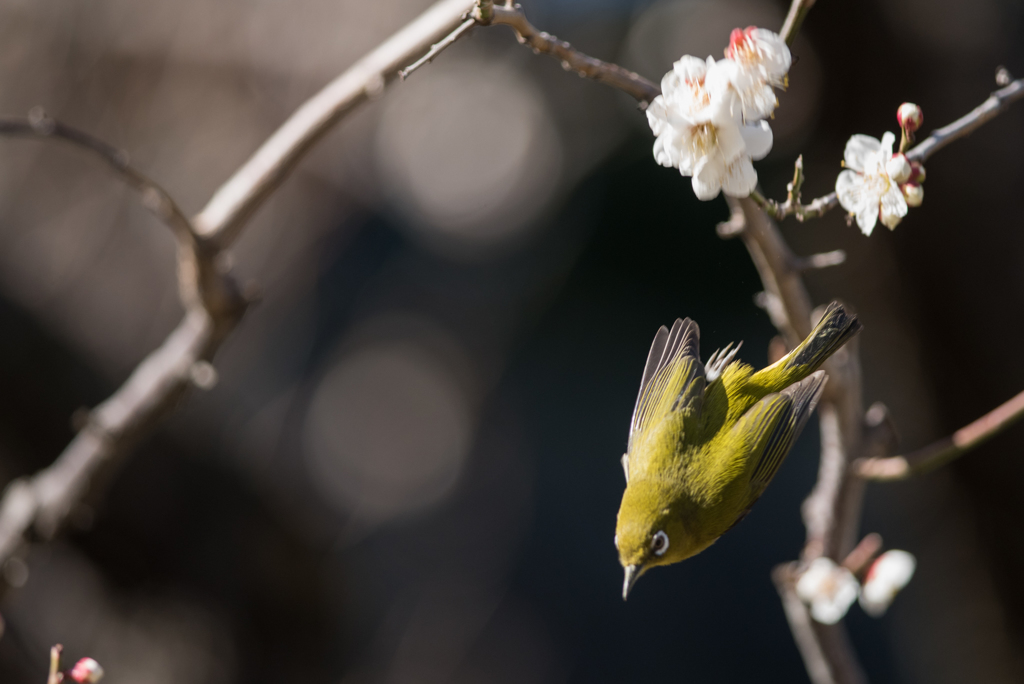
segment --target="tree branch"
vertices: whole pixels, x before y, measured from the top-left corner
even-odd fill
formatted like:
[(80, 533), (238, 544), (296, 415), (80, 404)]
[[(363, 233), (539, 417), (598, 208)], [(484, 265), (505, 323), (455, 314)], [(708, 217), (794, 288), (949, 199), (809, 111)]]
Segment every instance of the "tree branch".
[(441, 0), (356, 63), (301, 106), (214, 195), (194, 220), (197, 233), (224, 248), (234, 241), (247, 221), (269, 196), (282, 184), (313, 145), (357, 105), (381, 93), (387, 81), (395, 77), (400, 68), (462, 23), (464, 15), (476, 5), (475, 0)]
[[(863, 415), (860, 369), (855, 338), (825, 363), (829, 379), (819, 410), (822, 447), (818, 481), (802, 507), (808, 534), (801, 560), (806, 563), (823, 554), (840, 561), (855, 547), (864, 482), (849, 476), (849, 464), (861, 449)], [(740, 235), (764, 284), (770, 317), (791, 350), (811, 332), (813, 317), (809, 294), (795, 265), (797, 261), (775, 225), (753, 199), (726, 198), (733, 213), (731, 219), (719, 227), (719, 234)], [(862, 684), (864, 677), (843, 627), (819, 625), (812, 620), (793, 590), (797, 565), (791, 565), (789, 570), (776, 572), (775, 577), (794, 636), (814, 684)]]
[(573, 48), (570, 44), (536, 28), (528, 21), (519, 5), (493, 5), (488, 2), (483, 4), (486, 14), (477, 9), (474, 15), (480, 25), (506, 25), (513, 29), (519, 42), (531, 48), (537, 53), (547, 54), (559, 60), (566, 71), (573, 71), (579, 75), (605, 84), (623, 91), (635, 98), (644, 109), (661, 92), (659, 86), (645, 78), (620, 66), (591, 57)]
[(788, 563), (777, 566), (772, 573), (772, 578), (780, 595), (785, 613), (811, 681), (815, 684), (867, 684), (866, 676), (856, 658), (843, 623), (832, 625), (823, 625), (812, 619), (806, 606), (796, 594), (795, 585), (801, 573), (798, 564)]
[(1024, 79), (1019, 79), (996, 91), (984, 102), (966, 115), (946, 126), (934, 131), (924, 140), (907, 152), (907, 157), (912, 160), (925, 161), (934, 153), (955, 140), (966, 136), (1008, 109), (1012, 103), (1024, 97)]
[(166, 191), (151, 179), (130, 165), (128, 154), (89, 134), (52, 119), (42, 108), (36, 107), (30, 111), (27, 119), (0, 119), (0, 136), (23, 137), (64, 141), (92, 153), (109, 167), (128, 185), (140, 193), (143, 206), (172, 229), (178, 237), (194, 235), (191, 222)]
[(1013, 424), (1024, 416), (1024, 390), (1009, 400), (973, 422), (955, 432), (950, 436), (937, 441), (923, 448), (905, 455), (889, 457), (876, 457), (860, 459), (853, 464), (853, 471), (862, 478), (879, 481), (888, 481), (905, 479), (915, 474), (936, 468), (970, 451)]
[[(309, 148), (358, 103), (381, 91), (387, 78), (393, 77), (401, 64), (449, 31), (475, 3), (471, 0), (442, 0), (370, 53), (301, 107), (216, 194), (192, 223), (164, 189), (128, 164), (127, 155), (99, 139), (55, 121), (38, 110), (26, 121), (0, 120), (0, 134), (61, 139), (93, 152), (113, 168), (126, 183), (142, 193), (144, 204), (173, 229), (178, 239), (178, 280), (186, 316), (160, 347), (148, 355), (114, 394), (91, 412), (84, 426), (51, 466), (31, 476), (10, 482), (0, 502), (0, 567), (23, 547), (33, 531), (44, 539), (52, 538), (89, 494), (92, 483), (114, 468), (126, 452), (177, 406), (191, 384), (210, 389), (217, 377), (209, 361), (244, 314), (248, 304), (227, 268), (223, 254), (259, 206), (284, 180)], [(0, 592), (7, 588), (0, 577)]]
[(781, 36), (787, 45), (791, 47), (798, 33), (807, 14), (814, 5), (816, 0), (793, 0), (790, 7), (780, 33)]

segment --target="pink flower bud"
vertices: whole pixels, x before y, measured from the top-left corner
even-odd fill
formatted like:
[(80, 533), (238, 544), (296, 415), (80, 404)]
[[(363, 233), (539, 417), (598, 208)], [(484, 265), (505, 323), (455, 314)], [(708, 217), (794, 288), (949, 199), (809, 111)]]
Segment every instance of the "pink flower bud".
[(923, 183), (926, 178), (926, 173), (925, 169), (921, 163), (916, 161), (910, 161), (911, 169), (911, 174), (908, 180), (913, 183)]
[(72, 679), (79, 684), (95, 684), (100, 681), (104, 673), (103, 669), (96, 660), (87, 657), (81, 659), (74, 665), (69, 674)]
[(897, 119), (900, 126), (909, 133), (917, 131), (923, 125), (923, 112), (918, 105), (911, 103), (903, 103), (899, 108), (897, 112)]
[(898, 153), (894, 155), (886, 164), (886, 171), (892, 181), (898, 184), (903, 183), (910, 179), (912, 172), (912, 167), (906, 156)]
[(924, 190), (922, 186), (916, 183), (909, 182), (901, 186), (901, 189), (905, 198), (906, 202), (909, 207), (917, 207), (921, 205), (923, 201)]

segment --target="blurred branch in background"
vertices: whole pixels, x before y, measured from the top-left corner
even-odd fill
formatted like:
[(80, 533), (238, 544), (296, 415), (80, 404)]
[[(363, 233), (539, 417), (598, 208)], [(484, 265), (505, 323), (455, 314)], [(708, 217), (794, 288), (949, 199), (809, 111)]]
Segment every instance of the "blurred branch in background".
[[(313, 144), (358, 104), (381, 92), (387, 79), (394, 77), (401, 65), (460, 22), (464, 13), (473, 6), (472, 0), (444, 0), (436, 4), (310, 99), (223, 185), (193, 222), (189, 222), (169, 195), (127, 163), (127, 155), (93, 137), (59, 123), (36, 111), (26, 122), (8, 122), (0, 127), (0, 133), (62, 139), (94, 151), (106, 160), (128, 184), (142, 192), (144, 205), (173, 227), (178, 241), (178, 277), (185, 317), (161, 346), (144, 359), (116, 393), (90, 412), (78, 434), (52, 465), (27, 479), (21, 477), (9, 484), (0, 503), (0, 566), (18, 554), (33, 530), (45, 540), (53, 539), (71, 513), (83, 502), (101, 471), (113, 469), (128, 449), (175, 409), (191, 384), (209, 390), (216, 382), (216, 372), (209, 363), (228, 334), (234, 329), (249, 304), (231, 275), (226, 250), (264, 200), (277, 189)], [(0, 591), (7, 588), (6, 579), (0, 579)]]
[(906, 479), (912, 475), (939, 467), (970, 451), (1010, 426), (1024, 416), (1024, 392), (1021, 392), (1003, 404), (951, 435), (920, 449), (905, 455), (886, 457), (859, 458), (853, 465), (856, 474), (865, 479), (879, 481), (889, 481)]
[(180, 237), (188, 237), (194, 235), (191, 223), (167, 192), (151, 179), (130, 165), (128, 154), (87, 133), (66, 125), (49, 117), (43, 109), (37, 107), (30, 112), (26, 120), (18, 119), (0, 119), (0, 136), (31, 137), (63, 141), (94, 153), (119, 175), (125, 183), (140, 193), (143, 205), (169, 227)]

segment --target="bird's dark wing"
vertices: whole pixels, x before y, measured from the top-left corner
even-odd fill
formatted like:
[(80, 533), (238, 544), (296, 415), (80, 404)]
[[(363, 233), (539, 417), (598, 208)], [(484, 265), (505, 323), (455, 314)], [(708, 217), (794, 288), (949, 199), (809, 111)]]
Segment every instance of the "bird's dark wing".
[(699, 328), (695, 322), (687, 318), (676, 320), (670, 331), (663, 326), (659, 330), (652, 344), (645, 368), (630, 427), (630, 453), (637, 437), (671, 411), (682, 411), (686, 413), (699, 413), (705, 382), (704, 368), (699, 357)]
[(755, 445), (753, 469), (750, 478), (752, 505), (768, 485), (804, 427), (822, 394), (827, 377), (824, 371), (818, 371), (778, 393), (767, 396), (751, 407), (738, 424), (747, 423), (747, 429), (753, 428), (751, 443)]

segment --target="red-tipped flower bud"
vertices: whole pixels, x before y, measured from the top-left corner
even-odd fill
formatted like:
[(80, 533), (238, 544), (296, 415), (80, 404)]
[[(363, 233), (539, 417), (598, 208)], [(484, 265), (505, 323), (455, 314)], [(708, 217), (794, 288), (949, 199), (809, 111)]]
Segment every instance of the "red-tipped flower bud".
[(907, 204), (910, 207), (917, 207), (921, 205), (923, 201), (924, 190), (922, 186), (916, 183), (909, 182), (902, 185), (901, 188)]
[(899, 108), (897, 112), (897, 119), (900, 126), (910, 134), (916, 131), (923, 125), (923, 112), (918, 105), (911, 103), (903, 103)]
[(72, 679), (79, 684), (95, 684), (100, 681), (104, 673), (103, 669), (96, 660), (87, 657), (81, 659), (74, 665), (69, 674)]
[(925, 169), (921, 163), (916, 161), (910, 161), (911, 169), (911, 174), (908, 182), (917, 183), (923, 183), (926, 178), (926, 173)]

